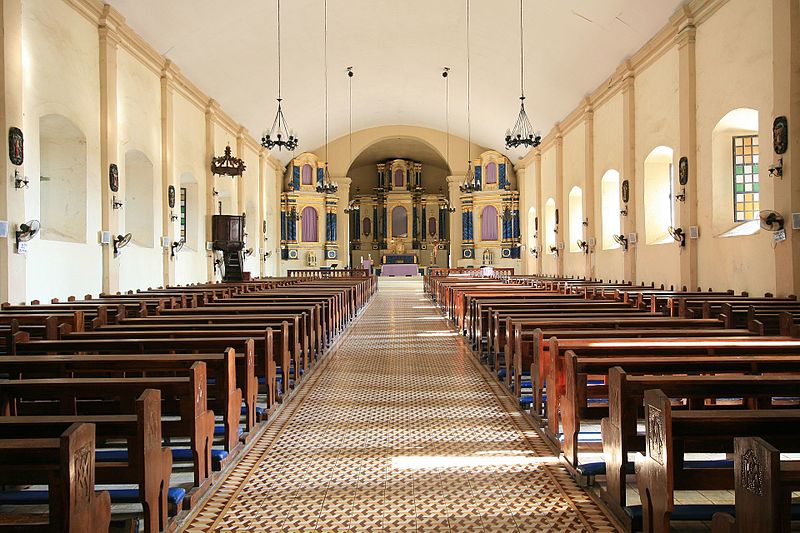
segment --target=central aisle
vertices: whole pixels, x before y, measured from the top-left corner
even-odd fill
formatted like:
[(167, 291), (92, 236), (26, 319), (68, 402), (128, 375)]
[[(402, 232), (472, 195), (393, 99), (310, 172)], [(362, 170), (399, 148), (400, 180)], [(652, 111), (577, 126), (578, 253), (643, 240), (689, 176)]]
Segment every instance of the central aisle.
[(535, 432), (474, 363), (468, 348), (421, 291), (421, 283), (382, 283), (379, 292), (336, 349), (312, 375), (241, 462), (232, 471), (189, 524), (185, 531), (500, 531), (517, 532), (566, 531), (614, 531), (613, 527), (589, 497), (569, 478)]

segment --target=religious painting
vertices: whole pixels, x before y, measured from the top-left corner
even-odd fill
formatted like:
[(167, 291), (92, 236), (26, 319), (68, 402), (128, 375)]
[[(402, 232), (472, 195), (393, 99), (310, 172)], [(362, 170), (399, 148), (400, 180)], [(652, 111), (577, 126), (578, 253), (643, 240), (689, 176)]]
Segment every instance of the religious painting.
[(689, 167), (688, 158), (684, 156), (680, 158), (679, 163), (679, 182), (683, 187), (688, 183), (689, 175)]
[(171, 184), (168, 188), (168, 204), (170, 209), (173, 209), (175, 207), (176, 197), (176, 191), (174, 186), (172, 185)]
[(776, 154), (781, 155), (785, 154), (788, 149), (788, 121), (786, 116), (779, 116), (774, 120), (773, 127), (773, 141)]
[(22, 165), (24, 160), (24, 144), (22, 131), (18, 127), (13, 127), (9, 129), (8, 141), (9, 143), (9, 157), (12, 164), (18, 166)]
[(111, 163), (109, 169), (109, 185), (112, 192), (119, 192), (119, 170), (117, 164)]
[(621, 190), (622, 199), (624, 203), (628, 203), (629, 199), (629, 181), (627, 180), (622, 181)]

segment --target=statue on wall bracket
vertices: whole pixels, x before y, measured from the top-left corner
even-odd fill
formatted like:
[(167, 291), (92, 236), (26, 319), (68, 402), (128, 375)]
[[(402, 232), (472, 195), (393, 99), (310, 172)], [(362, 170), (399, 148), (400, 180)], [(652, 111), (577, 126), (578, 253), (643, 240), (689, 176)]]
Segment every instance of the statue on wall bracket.
[(10, 161), (13, 165), (18, 166), (22, 165), (24, 160), (24, 140), (22, 131), (16, 127), (10, 127), (8, 136), (9, 150), (9, 155)]
[(111, 191), (115, 193), (119, 191), (119, 173), (118, 164), (112, 163), (109, 167), (109, 184)]
[(775, 119), (773, 125), (773, 138), (774, 150), (776, 154), (781, 155), (785, 154), (788, 149), (788, 120), (786, 116), (780, 116)]
[(679, 163), (679, 181), (680, 185), (684, 186), (688, 183), (689, 177), (689, 166), (688, 157), (685, 156), (680, 158)]

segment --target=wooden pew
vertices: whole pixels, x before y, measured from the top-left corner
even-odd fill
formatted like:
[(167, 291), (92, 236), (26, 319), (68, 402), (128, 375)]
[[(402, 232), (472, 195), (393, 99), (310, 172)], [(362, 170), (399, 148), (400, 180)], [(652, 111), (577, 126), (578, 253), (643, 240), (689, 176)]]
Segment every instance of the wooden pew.
[[(95, 426), (97, 441), (125, 439), (122, 445), (127, 449), (122, 453), (114, 451), (107, 455), (99, 446), (96, 450), (95, 475), (97, 483), (106, 485), (135, 484), (139, 487), (134, 499), (143, 505), (145, 533), (168, 530), (168, 492), (175, 492), (178, 498), (175, 504), (180, 504), (184, 490), (180, 489), (170, 490), (170, 476), (172, 469), (172, 456), (169, 448), (162, 448), (161, 427), (161, 391), (151, 389), (143, 392), (136, 401), (135, 414), (92, 416), (13, 416), (0, 417), (0, 439), (11, 439), (24, 435), (28, 438), (50, 438), (58, 436), (72, 425), (78, 423), (89, 423)], [(121, 503), (130, 502), (129, 490), (112, 490), (108, 492), (114, 504), (119, 497)], [(25, 499), (26, 495), (32, 498), (30, 503), (37, 503), (37, 492), (17, 491), (14, 495), (17, 501)], [(111, 461), (104, 459), (106, 454)], [(0, 497), (6, 498), (7, 492)]]
[(742, 437), (734, 439), (735, 471), (735, 518), (727, 513), (718, 513), (713, 516), (712, 533), (746, 533), (753, 532), (776, 533), (788, 533), (791, 529), (791, 522), (793, 515), (792, 492), (800, 490), (800, 461), (781, 461), (779, 450), (760, 437)]
[(59, 438), (32, 438), (0, 439), (0, 484), (9, 485), (46, 484), (49, 490), (49, 515), (45, 517), (10, 515), (0, 515), (0, 530), (17, 531), (26, 528), (74, 533), (106, 533), (110, 526), (111, 504), (108, 492), (95, 493), (95, 433), (93, 424), (80, 423), (71, 425)]
[[(626, 474), (631, 470), (628, 461), (628, 452), (644, 451), (644, 436), (637, 433), (637, 423), (645, 391), (658, 387), (671, 398), (682, 398), (690, 400), (689, 407), (704, 408), (703, 400), (722, 398), (744, 398), (741, 406), (727, 406), (732, 409), (765, 408), (772, 407), (770, 399), (774, 397), (789, 396), (800, 393), (800, 374), (776, 374), (742, 375), (739, 368), (731, 371), (720, 370), (716, 375), (629, 375), (621, 366), (609, 369), (608, 404), (609, 416), (601, 422), (606, 481), (605, 497), (615, 509), (620, 510), (626, 506), (626, 491), (625, 484)], [(684, 372), (682, 368), (677, 368), (677, 372)]]
[[(202, 492), (211, 476), (212, 460), (211, 454), (214, 429), (214, 412), (207, 409), (207, 378), (205, 362), (196, 362), (191, 367), (187, 377), (94, 378), (57, 378), (0, 380), (0, 415), (9, 416), (32, 414), (56, 414), (71, 415), (94, 414), (118, 414), (120, 409), (132, 411), (136, 400), (147, 389), (161, 390), (162, 399), (162, 416), (178, 416), (178, 420), (162, 420), (162, 435), (167, 438), (188, 436), (194, 469), (194, 485), (198, 492)], [(109, 402), (97, 402), (104, 398)]]
[(225, 407), (219, 414), (223, 418), (226, 451), (231, 452), (239, 446), (238, 424), (242, 398), (246, 400), (246, 419), (249, 425), (255, 420), (257, 387), (254, 377), (250, 376), (248, 369), (266, 360), (265, 370), (268, 388), (275, 382), (275, 365), (273, 357), (269, 355), (271, 346), (271, 330), (268, 329), (261, 338), (225, 336), (213, 331), (206, 335), (201, 332), (181, 332), (188, 334), (170, 337), (141, 335), (141, 337), (90, 332), (79, 333), (57, 341), (37, 341), (21, 342), (16, 345), (14, 353), (18, 355), (93, 353), (104, 354), (126, 354), (205, 353), (224, 354), (232, 345), (236, 349), (238, 365), (241, 369), (235, 382), (239, 384), (241, 391), (239, 403), (226, 402)]
[(681, 412), (673, 411), (668, 397), (660, 389), (645, 391), (646, 452), (636, 454), (635, 460), (637, 484), (642, 504), (642, 522), (645, 533), (669, 533), (671, 514), (675, 511), (674, 490), (722, 490), (734, 488), (734, 468), (704, 469), (684, 469), (683, 450), (700, 451), (733, 451), (733, 442), (736, 437), (758, 436), (777, 443), (787, 452), (800, 451), (800, 410), (721, 411), (717, 410), (689, 411)]
[[(547, 384), (555, 384), (555, 389), (548, 393), (547, 409), (548, 423), (545, 433), (557, 443), (559, 414), (565, 430), (565, 452), (570, 445), (567, 426), (572, 436), (580, 425), (581, 413), (590, 394), (587, 388), (587, 375), (607, 374), (608, 367), (589, 374), (578, 368), (567, 368), (565, 361), (572, 352), (583, 358), (598, 357), (618, 357), (635, 355), (647, 357), (664, 356), (680, 358), (708, 355), (800, 355), (800, 341), (783, 338), (758, 337), (741, 339), (720, 337), (679, 338), (595, 339), (572, 339), (561, 341), (554, 337), (549, 342), (550, 371)], [(608, 396), (606, 386), (595, 386), (596, 393)], [(567, 453), (570, 460), (578, 458), (576, 448)], [(557, 395), (553, 399), (552, 391)], [(597, 419), (607, 415), (603, 413)]]

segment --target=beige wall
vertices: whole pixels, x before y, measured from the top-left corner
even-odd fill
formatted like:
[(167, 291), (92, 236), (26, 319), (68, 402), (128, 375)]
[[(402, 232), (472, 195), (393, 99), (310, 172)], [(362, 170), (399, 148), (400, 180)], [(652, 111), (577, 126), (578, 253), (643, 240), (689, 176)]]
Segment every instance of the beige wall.
[[(22, 261), (14, 260), (14, 268), (24, 268), (24, 275), (9, 274), (25, 284), (16, 283), (14, 293), (18, 300), (65, 298), (70, 295), (97, 294), (103, 290), (131, 290), (172, 283), (183, 284), (211, 280), (206, 243), (207, 200), (209, 189), (207, 141), (212, 140), (213, 154), (220, 155), (227, 144), (246, 161), (247, 169), (243, 179), (213, 178), (226, 214), (247, 213), (248, 247), (255, 249), (244, 265), (255, 275), (275, 275), (278, 268), (280, 163), (267, 155), (251, 135), (219, 109), (209, 129), (205, 114), (216, 105), (179, 72), (177, 68), (154, 51), (126, 26), (120, 15), (97, 0), (23, 0), (22, 5), (22, 49), (23, 127), (26, 143), (25, 174), (30, 178), (30, 189), (24, 192), (24, 219), (41, 219), (44, 226), (48, 223), (40, 208), (41, 176), (39, 129), (40, 117), (56, 114), (69, 119), (85, 138), (86, 198), (79, 206), (68, 206), (69, 216), (86, 224), (72, 240), (36, 237)], [(169, 250), (162, 248), (162, 235), (177, 241), (180, 229), (179, 221), (170, 222), (165, 191), (170, 182), (176, 186), (178, 201), (173, 213), (180, 214), (180, 187), (189, 189), (188, 242), (175, 261), (169, 261)], [(101, 161), (101, 148), (106, 141), (110, 144), (110, 161), (119, 164), (120, 190), (116, 197), (125, 204), (121, 210), (111, 210), (105, 199), (109, 171)], [(111, 229), (115, 233), (135, 232), (134, 241), (105, 266), (99, 231)], [(107, 27), (111, 53), (110, 84), (101, 83), (101, 35)], [(131, 183), (126, 175), (126, 154), (134, 154), (130, 168), (138, 181)], [(102, 103), (104, 93), (116, 115), (105, 115)], [(152, 171), (145, 184), (139, 171), (152, 164)], [(165, 138), (163, 123), (172, 125), (172, 138)], [(266, 242), (262, 230), (262, 217), (268, 217)], [(170, 79), (169, 92), (162, 91), (163, 79)], [(107, 141), (99, 125), (109, 124)], [(263, 250), (272, 248), (271, 256), (263, 261)]]
[[(637, 278), (629, 281), (679, 286), (689, 284), (688, 269), (682, 274), (681, 264), (691, 252), (697, 255), (696, 284), (703, 288), (746, 290), (754, 294), (776, 291), (776, 266), (771, 233), (761, 231), (749, 236), (723, 237), (719, 234), (734, 227), (731, 198), (730, 132), (722, 141), (727, 165), (712, 161), (714, 129), (726, 113), (743, 107), (758, 111), (758, 131), (761, 142), (761, 209), (771, 209), (774, 203), (773, 178), (768, 177), (767, 167), (772, 163), (771, 130), (773, 114), (772, 0), (696, 0), (677, 12), (663, 30), (618, 69), (587, 100), (593, 111), (593, 147), (585, 146), (584, 118), (585, 101), (546, 136), (539, 150), (530, 152), (520, 163), (520, 167), (532, 168), (535, 153), (542, 153), (542, 197), (538, 202), (533, 191), (523, 194), (521, 211), (527, 213), (531, 207), (542, 209), (547, 198), (556, 198), (556, 138), (563, 137), (563, 178), (561, 186), (559, 241), (564, 241), (563, 262), (565, 275), (585, 275), (586, 267), (581, 254), (568, 251), (575, 237), (569, 234), (569, 191), (576, 184), (584, 189), (588, 178), (594, 185), (594, 219), (590, 226), (596, 242), (591, 259), (597, 279), (616, 280), (624, 278), (625, 262), (633, 262)], [(700, 236), (694, 253), (673, 243), (646, 244), (645, 229), (649, 206), (644, 203), (645, 158), (659, 145), (674, 149), (675, 194), (681, 192), (677, 174), (678, 159), (687, 154), (697, 169), (696, 195), (687, 197), (687, 205), (696, 206)], [(632, 207), (638, 241), (626, 254), (620, 249), (602, 250), (602, 198), (600, 180), (609, 169), (620, 171), (620, 180), (629, 179), (632, 183)], [(683, 63), (690, 54), (681, 54), (681, 38), (695, 31), (696, 67), (683, 70), (696, 75), (696, 94), (688, 94), (679, 81)], [(680, 152), (688, 144), (681, 127), (682, 113), (687, 112), (681, 102), (690, 102), (696, 97), (696, 154)], [(623, 89), (627, 75), (632, 77), (633, 119), (630, 138), (626, 137)], [(689, 231), (688, 209), (673, 200), (675, 225)], [(544, 274), (557, 274), (557, 262), (545, 253), (542, 265)], [(594, 176), (585, 176), (585, 154), (593, 154)], [(626, 176), (626, 143), (630, 144), (634, 154)], [(528, 272), (536, 272), (536, 263), (532, 258), (525, 263)], [(727, 194), (713, 193), (724, 187)], [(539, 211), (540, 222), (546, 215)]]

